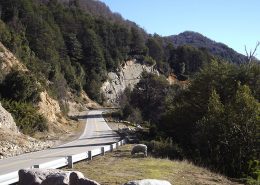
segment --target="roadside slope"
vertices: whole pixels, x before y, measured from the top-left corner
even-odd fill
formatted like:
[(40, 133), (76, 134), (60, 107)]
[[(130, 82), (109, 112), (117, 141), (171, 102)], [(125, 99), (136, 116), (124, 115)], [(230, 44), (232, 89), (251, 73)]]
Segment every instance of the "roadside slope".
[[(185, 161), (173, 161), (166, 159), (158, 159), (150, 157), (146, 158), (138, 157), (132, 157), (130, 153), (132, 145), (125, 145), (118, 150), (112, 153), (109, 153), (104, 156), (95, 158), (91, 161), (86, 161), (75, 164), (73, 170), (77, 170), (82, 172), (86, 177), (94, 180), (98, 182), (103, 185), (120, 185), (132, 180), (142, 179), (149, 178), (162, 179), (170, 181), (174, 185), (189, 185), (193, 184), (206, 185), (237, 185), (237, 183), (229, 181), (228, 179), (220, 175), (213, 173), (208, 170), (204, 168), (198, 167), (192, 164)], [(109, 166), (105, 168), (104, 166)]]

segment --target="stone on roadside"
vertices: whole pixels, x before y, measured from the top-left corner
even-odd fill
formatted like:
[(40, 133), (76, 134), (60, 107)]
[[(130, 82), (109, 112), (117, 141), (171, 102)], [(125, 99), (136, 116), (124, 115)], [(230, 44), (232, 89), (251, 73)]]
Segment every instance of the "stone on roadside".
[(82, 173), (78, 172), (72, 172), (70, 175), (69, 181), (71, 182), (68, 184), (73, 185), (101, 185), (95, 181), (85, 178), (84, 179), (84, 175)]
[(167, 181), (163, 180), (151, 179), (142, 179), (144, 180), (129, 181), (130, 182), (123, 184), (126, 185), (171, 185), (171, 183)]

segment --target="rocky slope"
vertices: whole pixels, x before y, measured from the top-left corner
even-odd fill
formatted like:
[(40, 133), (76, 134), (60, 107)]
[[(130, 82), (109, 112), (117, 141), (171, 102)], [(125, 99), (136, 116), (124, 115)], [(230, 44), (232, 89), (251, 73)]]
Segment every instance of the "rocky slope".
[[(27, 152), (35, 151), (44, 149), (49, 147), (55, 144), (56, 140), (62, 139), (66, 139), (66, 137), (69, 137), (74, 134), (74, 130), (77, 126), (77, 123), (67, 119), (62, 113), (61, 108), (59, 102), (51, 97), (46, 90), (45, 90), (40, 93), (39, 102), (34, 105), (36, 110), (42, 115), (46, 118), (49, 130), (47, 131), (49, 132), (37, 133), (34, 136), (35, 138), (30, 137), (19, 132), (19, 130), (17, 127), (11, 114), (4, 109), (0, 103), (0, 158), (13, 156)], [(25, 65), (23, 64), (0, 42), (0, 82), (11, 70), (28, 71)], [(68, 111), (74, 114), (80, 110), (78, 109), (85, 110), (88, 108), (82, 105), (81, 99), (86, 101), (82, 103), (86, 103), (89, 107), (98, 105), (91, 101), (85, 93), (81, 93), (81, 97), (79, 97), (80, 101), (75, 102), (76, 97), (72, 93), (68, 92), (66, 93), (70, 95), (69, 102), (74, 106), (68, 106), (69, 110)]]
[(133, 88), (140, 80), (142, 72), (146, 71), (147, 72), (154, 73), (159, 75), (159, 72), (153, 67), (155, 66), (142, 65), (144, 64), (139, 63), (135, 60), (131, 60), (127, 61), (119, 68), (117, 72), (109, 72), (108, 75), (108, 80), (102, 85), (101, 90), (104, 96), (107, 103), (113, 105), (118, 103), (118, 99), (121, 93), (128, 87)]
[(19, 61), (1, 42), (0, 41), (0, 81), (13, 69), (21, 70), (22, 71), (27, 71), (27, 68), (21, 63)]
[(24, 153), (28, 152), (41, 150), (49, 147), (53, 145), (54, 143), (50, 141), (46, 141), (46, 142), (38, 140), (20, 133), (13, 118), (10, 113), (5, 110), (1, 105), (1, 102), (0, 104), (0, 159), (7, 157), (13, 156)]

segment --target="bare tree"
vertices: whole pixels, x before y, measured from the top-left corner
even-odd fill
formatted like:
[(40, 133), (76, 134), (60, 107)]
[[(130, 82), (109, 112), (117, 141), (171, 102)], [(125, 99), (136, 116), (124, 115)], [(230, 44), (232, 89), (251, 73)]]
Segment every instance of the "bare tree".
[(250, 52), (248, 52), (246, 47), (245, 45), (245, 50), (247, 57), (247, 61), (248, 63), (252, 62), (254, 58), (256, 55), (257, 48), (258, 48), (260, 44), (259, 40), (256, 44), (255, 48), (254, 48), (253, 53), (251, 49)]

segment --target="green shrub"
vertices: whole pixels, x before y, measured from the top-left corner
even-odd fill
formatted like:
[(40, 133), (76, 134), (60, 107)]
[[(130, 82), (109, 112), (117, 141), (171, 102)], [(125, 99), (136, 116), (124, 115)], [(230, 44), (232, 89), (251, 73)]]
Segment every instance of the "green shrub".
[(149, 152), (156, 157), (160, 157), (174, 159), (183, 159), (183, 153), (181, 149), (177, 144), (173, 143), (172, 139), (171, 138), (167, 138), (165, 139), (161, 139), (157, 140), (147, 141), (143, 142), (148, 146), (148, 152)]
[(12, 72), (8, 74), (5, 78), (3, 82), (0, 86), (0, 92), (3, 98), (7, 99), (11, 99), (17, 101), (30, 102), (34, 102), (38, 101), (39, 96), (40, 88), (34, 76), (26, 72), (16, 71), (12, 71)]
[(3, 54), (4, 50), (1, 46), (0, 48), (0, 52), (2, 52)]
[(254, 185), (259, 184), (260, 180), (260, 161), (258, 160), (250, 160), (248, 164), (248, 174), (246, 175), (250, 175), (247, 178), (246, 184), (250, 185)]
[(42, 132), (48, 130), (47, 122), (43, 116), (39, 114), (33, 106), (32, 104), (7, 100), (1, 100), (1, 102), (4, 108), (11, 113), (14, 118), (15, 121), (17, 126), (21, 132), (28, 135), (32, 135), (37, 132)]
[(145, 56), (144, 59), (144, 64), (149, 65), (147, 66), (152, 66), (156, 64), (156, 62), (153, 58), (149, 56)]

